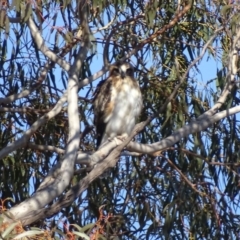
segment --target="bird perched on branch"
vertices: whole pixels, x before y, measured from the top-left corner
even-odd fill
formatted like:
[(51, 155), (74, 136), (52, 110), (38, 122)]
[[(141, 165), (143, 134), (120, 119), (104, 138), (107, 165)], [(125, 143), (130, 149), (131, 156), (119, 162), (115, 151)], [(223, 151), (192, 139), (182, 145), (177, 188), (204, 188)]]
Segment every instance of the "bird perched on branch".
[(118, 136), (124, 138), (130, 134), (134, 127), (136, 123), (136, 119), (139, 115), (142, 109), (142, 97), (140, 89), (138, 83), (134, 77), (134, 69), (129, 62), (124, 63), (112, 66), (110, 69), (109, 77), (107, 79), (100, 82), (95, 92), (94, 97), (93, 107), (95, 116), (94, 121), (96, 127), (97, 137), (97, 147), (99, 147), (109, 139), (107, 138), (113, 138)]

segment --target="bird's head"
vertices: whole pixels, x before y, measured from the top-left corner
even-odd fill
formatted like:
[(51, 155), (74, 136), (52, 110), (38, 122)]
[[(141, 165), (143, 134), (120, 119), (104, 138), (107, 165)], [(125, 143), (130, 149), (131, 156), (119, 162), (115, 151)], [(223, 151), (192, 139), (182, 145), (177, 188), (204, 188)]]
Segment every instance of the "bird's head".
[(134, 77), (134, 70), (133, 66), (129, 63), (124, 63), (122, 64), (113, 66), (110, 70), (110, 75), (113, 76), (119, 76), (123, 79), (128, 76), (130, 77)]

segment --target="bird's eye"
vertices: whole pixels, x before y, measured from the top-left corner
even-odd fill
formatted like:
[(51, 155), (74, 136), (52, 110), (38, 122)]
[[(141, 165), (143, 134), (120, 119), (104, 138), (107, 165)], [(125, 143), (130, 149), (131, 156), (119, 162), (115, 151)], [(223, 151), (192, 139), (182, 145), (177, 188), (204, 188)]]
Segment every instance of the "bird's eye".
[(128, 69), (127, 70), (127, 75), (129, 76), (133, 76), (133, 70), (134, 69), (130, 68)]
[(118, 75), (119, 73), (119, 69), (118, 68), (114, 68), (112, 71), (113, 76), (114, 75)]

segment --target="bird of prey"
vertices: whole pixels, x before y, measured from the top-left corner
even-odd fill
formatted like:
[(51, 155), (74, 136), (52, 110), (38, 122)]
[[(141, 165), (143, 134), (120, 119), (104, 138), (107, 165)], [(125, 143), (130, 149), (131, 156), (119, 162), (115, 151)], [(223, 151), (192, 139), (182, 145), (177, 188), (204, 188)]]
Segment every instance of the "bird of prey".
[(110, 69), (109, 77), (105, 80), (101, 81), (98, 85), (94, 95), (93, 105), (94, 115), (95, 116), (94, 121), (96, 127), (97, 137), (97, 146), (98, 148), (104, 144), (107, 140), (115, 137), (120, 136), (123, 138), (127, 137), (131, 132), (135, 125), (137, 117), (140, 115), (142, 108), (142, 95), (138, 83), (134, 77), (134, 69), (130, 63), (125, 62), (125, 63), (114, 65)]

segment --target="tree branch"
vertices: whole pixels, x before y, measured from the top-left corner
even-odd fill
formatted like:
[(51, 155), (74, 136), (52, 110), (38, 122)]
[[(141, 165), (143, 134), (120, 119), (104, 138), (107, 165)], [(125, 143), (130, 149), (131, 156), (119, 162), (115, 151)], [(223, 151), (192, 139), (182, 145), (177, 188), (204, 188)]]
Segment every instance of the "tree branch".
[(127, 149), (130, 151), (138, 152), (140, 153), (151, 154), (158, 151), (161, 151), (172, 146), (183, 138), (189, 136), (189, 134), (191, 134), (202, 131), (206, 129), (218, 121), (226, 117), (228, 117), (237, 113), (240, 112), (240, 106), (237, 106), (230, 109), (222, 111), (218, 113), (213, 116), (209, 115), (202, 115), (198, 118), (187, 125), (179, 129), (174, 133), (170, 136), (158, 142), (148, 145), (140, 144), (135, 142), (131, 142), (128, 146)]
[(34, 22), (30, 16), (27, 22), (29, 28), (32, 36), (39, 50), (51, 61), (56, 63), (64, 69), (64, 70), (69, 71), (70, 67), (69, 63), (68, 63), (63, 59), (58, 56), (46, 46), (43, 39)]
[[(69, 184), (74, 172), (74, 166), (77, 155), (79, 144), (80, 123), (78, 113), (78, 78), (83, 62), (86, 58), (90, 42), (89, 39), (90, 31), (88, 25), (88, 7), (84, 1), (79, 2), (79, 3), (80, 18), (84, 36), (84, 39), (78, 54), (69, 72), (69, 77), (67, 95), (68, 100), (69, 134), (68, 143), (66, 149), (65, 154), (61, 163), (61, 166), (58, 170), (60, 171), (52, 171), (52, 175), (45, 178), (36, 192), (33, 196), (20, 204), (12, 208), (8, 211), (8, 215), (12, 215), (14, 220), (18, 220), (24, 218), (30, 212), (34, 212), (45, 207), (48, 203), (63, 193), (63, 192)], [(48, 50), (44, 47), (40, 45), (42, 52), (43, 50), (47, 56), (49, 54)], [(43, 44), (39, 38), (38, 34), (32, 37), (35, 37), (37, 42)], [(52, 61), (54, 61), (54, 56), (50, 55), (49, 57), (53, 57)], [(31, 19), (28, 24), (32, 25)], [(32, 34), (36, 33), (35, 29)], [(43, 121), (46, 119), (44, 117)]]

